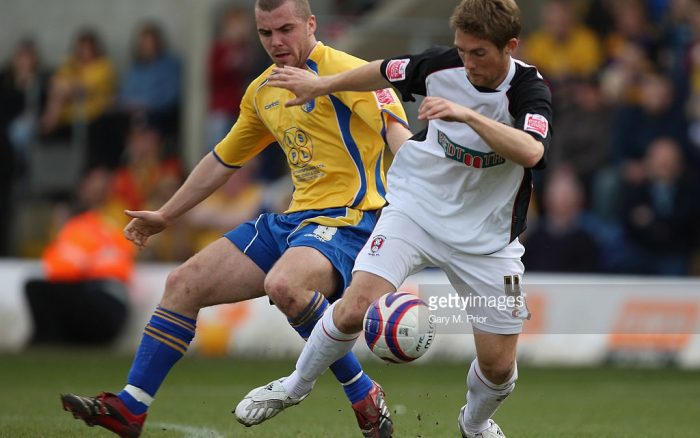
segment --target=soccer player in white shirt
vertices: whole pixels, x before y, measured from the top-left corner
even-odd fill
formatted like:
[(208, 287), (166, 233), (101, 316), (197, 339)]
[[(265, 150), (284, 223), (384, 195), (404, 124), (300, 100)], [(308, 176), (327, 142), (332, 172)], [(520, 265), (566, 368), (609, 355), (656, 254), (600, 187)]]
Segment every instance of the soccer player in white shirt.
[(517, 377), (516, 344), (524, 319), (529, 316), (519, 287), (524, 268), (520, 260), (524, 250), (517, 237), (524, 229), (531, 188), (531, 169), (544, 166), (545, 150), (551, 139), (551, 94), (536, 68), (511, 58), (521, 30), (519, 8), (513, 0), (462, 0), (451, 17), (455, 48), (435, 48), (418, 55), (400, 56), (378, 61), (338, 75), (319, 77), (302, 70), (288, 67), (276, 69), (269, 84), (293, 91), (297, 97), (286, 105), (300, 105), (318, 96), (341, 90), (364, 91), (385, 88), (388, 82), (400, 92), (404, 100), (413, 100), (413, 93), (426, 96), (419, 109), (419, 118), (428, 121), (427, 129), (408, 140), (399, 150), (388, 173), (387, 205), (370, 239), (356, 259), (352, 281), (342, 300), (332, 305), (314, 329), (296, 365), (296, 370), (288, 377), (254, 390), (239, 405), (238, 413), (255, 404), (255, 399), (278, 399), (285, 408), (301, 401), (327, 366), (351, 349), (362, 328), (363, 316), (370, 304), (384, 293), (395, 291), (408, 275), (429, 266), (442, 268), (457, 291), (470, 290), (480, 297), (516, 297), (514, 307), (468, 309), (480, 316), (473, 325), (477, 356), (469, 368), (467, 402), (459, 414), (458, 425), (463, 437), (501, 437), (505, 435), (491, 418), (504, 399), (513, 391)]

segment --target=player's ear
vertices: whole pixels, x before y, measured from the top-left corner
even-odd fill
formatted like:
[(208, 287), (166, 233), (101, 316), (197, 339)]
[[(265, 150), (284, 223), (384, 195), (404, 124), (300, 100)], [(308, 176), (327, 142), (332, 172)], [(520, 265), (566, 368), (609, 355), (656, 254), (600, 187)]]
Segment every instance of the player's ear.
[(506, 44), (505, 48), (505, 52), (507, 55), (511, 55), (517, 48), (519, 44), (519, 40), (516, 38), (511, 38)]
[(315, 15), (311, 15), (309, 18), (307, 23), (308, 27), (309, 34), (314, 34), (316, 30), (317, 26), (316, 18)]

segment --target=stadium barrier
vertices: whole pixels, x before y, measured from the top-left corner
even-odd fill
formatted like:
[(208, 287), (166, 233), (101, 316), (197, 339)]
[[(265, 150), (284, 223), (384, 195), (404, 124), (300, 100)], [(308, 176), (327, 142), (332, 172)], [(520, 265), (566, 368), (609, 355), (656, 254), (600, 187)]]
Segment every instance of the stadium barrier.
[[(557, 365), (580, 366), (614, 363), (653, 365), (674, 365), (690, 368), (700, 368), (700, 280), (591, 275), (558, 275), (533, 273), (526, 276), (524, 290), (530, 317), (526, 322), (519, 349), (519, 361), (535, 365)], [(198, 318), (197, 335), (192, 345), (193, 354), (280, 358), (295, 358), (304, 344), (287, 324), (286, 319), (265, 297), (248, 302), (202, 309)], [(437, 333), (434, 343), (418, 364), (439, 360), (465, 361), (475, 353), (471, 335), (470, 315), (475, 307), (465, 308), (466, 300), (458, 296), (440, 271), (428, 270), (409, 278), (401, 289), (419, 294), (433, 311)], [(25, 281), (41, 273), (39, 261), (4, 259), (0, 264), (0, 352), (18, 352), (27, 347), (33, 325), (23, 291)], [(113, 348), (126, 352), (134, 350), (144, 327), (160, 297), (167, 275), (175, 266), (168, 264), (140, 264), (130, 287), (132, 310), (129, 323)], [(363, 342), (357, 342), (356, 351), (363, 359), (372, 356)], [(504, 304), (484, 302), (485, 307)]]

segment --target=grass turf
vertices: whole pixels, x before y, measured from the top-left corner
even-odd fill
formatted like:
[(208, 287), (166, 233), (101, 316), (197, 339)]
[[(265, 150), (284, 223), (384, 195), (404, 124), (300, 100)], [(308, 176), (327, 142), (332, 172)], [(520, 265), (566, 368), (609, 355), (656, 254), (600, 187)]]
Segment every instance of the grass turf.
[[(509, 437), (696, 437), (700, 428), (700, 372), (671, 369), (619, 369), (615, 368), (549, 369), (521, 367), (517, 389), (494, 417)], [(301, 405), (260, 426), (246, 428), (237, 423), (230, 412), (241, 397), (251, 389), (292, 371), (292, 362), (239, 361), (231, 358), (217, 360), (188, 357), (177, 365), (161, 389), (149, 415), (142, 437), (356, 437), (360, 435), (351, 410), (342, 392), (329, 373), (318, 382), (312, 395)], [(122, 388), (131, 358), (95, 351), (39, 350), (19, 355), (0, 355), (0, 437), (99, 437), (114, 436), (100, 428), (89, 428), (61, 409), (58, 394), (64, 392), (92, 395), (104, 390), (116, 391)], [(365, 369), (384, 386), (393, 414), (397, 437), (459, 437), (455, 417), (464, 401), (465, 365), (449, 364), (414, 365), (386, 365), (371, 362)]]

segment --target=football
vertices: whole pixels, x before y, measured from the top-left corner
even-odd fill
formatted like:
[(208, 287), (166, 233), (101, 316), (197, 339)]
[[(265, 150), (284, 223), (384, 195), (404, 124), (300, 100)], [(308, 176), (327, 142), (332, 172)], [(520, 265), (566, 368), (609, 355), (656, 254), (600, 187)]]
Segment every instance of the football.
[(416, 295), (406, 292), (397, 291), (393, 293), (387, 293), (371, 304), (364, 317), (363, 326), (366, 343), (371, 351), (383, 360), (394, 363), (403, 363), (410, 362), (422, 356), (429, 348), (433, 340), (435, 329), (428, 306)]

